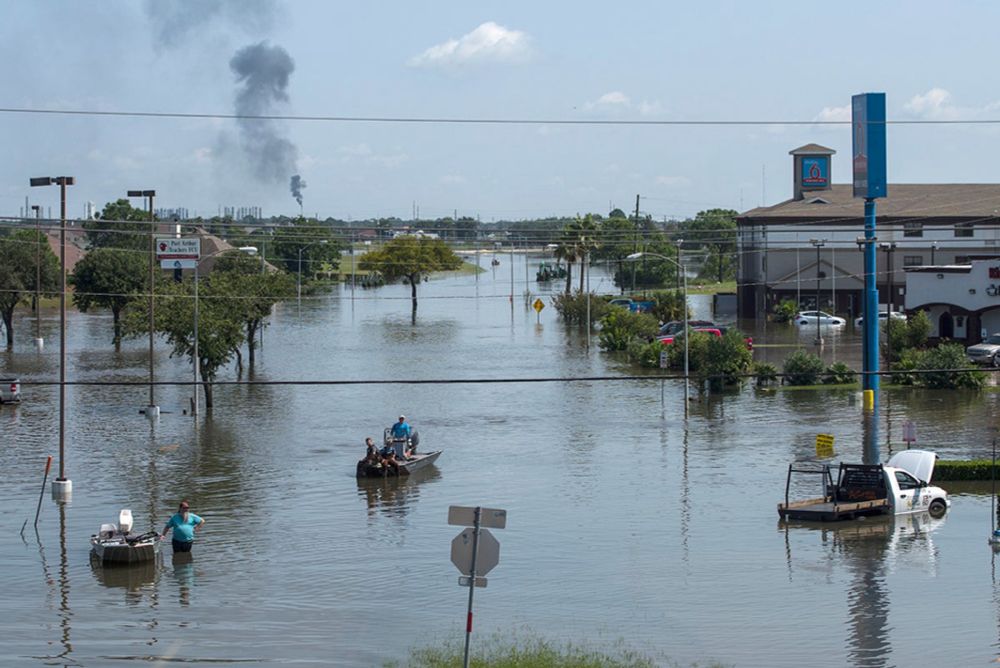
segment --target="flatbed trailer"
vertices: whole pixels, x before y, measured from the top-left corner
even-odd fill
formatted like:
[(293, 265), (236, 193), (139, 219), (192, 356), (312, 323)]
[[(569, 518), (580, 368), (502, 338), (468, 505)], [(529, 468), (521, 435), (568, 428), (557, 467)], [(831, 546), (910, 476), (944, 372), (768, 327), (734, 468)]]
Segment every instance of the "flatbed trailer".
[[(778, 504), (778, 514), (783, 519), (821, 521), (837, 521), (854, 519), (858, 517), (893, 513), (893, 508), (885, 486), (883, 465), (866, 465), (841, 463), (837, 483), (834, 484), (829, 466), (825, 465), (820, 469), (798, 468), (790, 463), (786, 480), (785, 501)], [(789, 494), (792, 473), (821, 475), (823, 485), (823, 496), (799, 501), (790, 501)]]

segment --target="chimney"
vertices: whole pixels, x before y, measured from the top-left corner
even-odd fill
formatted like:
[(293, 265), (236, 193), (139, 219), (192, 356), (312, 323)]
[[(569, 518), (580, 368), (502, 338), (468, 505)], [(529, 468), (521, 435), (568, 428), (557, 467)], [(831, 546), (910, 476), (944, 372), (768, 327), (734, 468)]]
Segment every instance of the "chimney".
[(837, 152), (832, 149), (815, 144), (807, 144), (789, 152), (793, 157), (793, 171), (794, 177), (793, 196), (795, 200), (802, 200), (805, 192), (831, 190), (831, 165), (832, 155)]

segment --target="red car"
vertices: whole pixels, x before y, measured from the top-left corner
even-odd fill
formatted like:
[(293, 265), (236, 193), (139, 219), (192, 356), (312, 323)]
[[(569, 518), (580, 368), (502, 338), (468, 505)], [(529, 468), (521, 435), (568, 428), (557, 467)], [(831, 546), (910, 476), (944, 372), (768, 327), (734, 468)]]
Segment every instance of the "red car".
[[(692, 332), (708, 334), (712, 336), (719, 337), (723, 336), (723, 330), (716, 327), (691, 327)], [(659, 337), (660, 343), (665, 346), (674, 342), (676, 335), (669, 335), (667, 336)], [(752, 337), (746, 336), (745, 340), (748, 350), (753, 350), (753, 341)]]

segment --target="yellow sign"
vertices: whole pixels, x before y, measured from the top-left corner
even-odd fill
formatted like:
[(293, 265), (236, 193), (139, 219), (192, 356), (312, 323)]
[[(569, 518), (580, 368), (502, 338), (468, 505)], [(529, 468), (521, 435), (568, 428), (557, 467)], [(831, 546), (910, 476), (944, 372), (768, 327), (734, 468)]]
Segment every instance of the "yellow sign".
[(545, 307), (544, 302), (540, 298), (536, 298), (536, 299), (533, 303), (533, 307), (536, 313), (540, 313)]
[(830, 458), (834, 456), (834, 436), (829, 434), (818, 434), (816, 437), (816, 442), (815, 446), (816, 450), (816, 456), (819, 458)]

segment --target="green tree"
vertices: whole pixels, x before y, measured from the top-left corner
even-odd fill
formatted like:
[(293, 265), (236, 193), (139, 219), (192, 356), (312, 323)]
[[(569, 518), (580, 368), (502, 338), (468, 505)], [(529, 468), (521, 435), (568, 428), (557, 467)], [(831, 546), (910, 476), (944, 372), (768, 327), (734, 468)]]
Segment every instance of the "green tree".
[(76, 264), (71, 280), (74, 287), (73, 302), (80, 311), (85, 313), (94, 308), (110, 308), (113, 318), (113, 344), (118, 348), (122, 339), (121, 315), (127, 304), (143, 293), (147, 283), (147, 259), (142, 253), (118, 248), (99, 247), (90, 251)]
[(737, 261), (736, 254), (736, 211), (725, 209), (709, 209), (697, 213), (695, 218), (681, 222), (678, 226), (678, 235), (684, 239), (684, 249), (694, 248), (705, 251), (707, 256), (699, 276), (721, 282), (735, 278)]
[(21, 230), (0, 239), (0, 312), (6, 332), (6, 341), (8, 349), (14, 345), (13, 314), (17, 305), (23, 301), (27, 302), (34, 298), (37, 276), (39, 290), (42, 294), (50, 295), (58, 290), (60, 269), (58, 260), (48, 245), (46, 236), (33, 230)]
[[(615, 274), (616, 278), (615, 282), (619, 285), (621, 294), (624, 294), (624, 281), (618, 279), (625, 274), (625, 259), (632, 251), (631, 241), (635, 232), (635, 224), (625, 216), (613, 216), (602, 222), (600, 227), (599, 242), (593, 253), (593, 259), (600, 261), (613, 262), (617, 268)], [(621, 211), (616, 209), (612, 214)]]
[[(255, 352), (257, 344), (257, 333), (266, 326), (275, 304), (294, 295), (295, 280), (287, 274), (275, 272), (261, 273), (259, 260), (236, 250), (221, 255), (216, 261), (213, 271), (214, 280), (228, 282), (227, 290), (241, 296), (242, 302), (241, 312), (245, 329), (245, 339), (248, 351), (248, 362), (251, 367), (255, 364)], [(236, 353), (240, 368), (242, 368), (241, 354), (238, 347)]]
[(298, 274), (300, 269), (299, 260), (301, 251), (301, 269), (303, 280), (312, 275), (310, 267), (318, 267), (324, 262), (338, 264), (343, 245), (335, 235), (332, 228), (316, 221), (300, 217), (292, 221), (291, 225), (275, 228), (272, 244), (269, 248), (268, 261), (283, 268), (291, 274)]
[[(198, 369), (205, 396), (206, 408), (214, 407), (213, 383), (219, 369), (231, 360), (242, 343), (244, 336), (243, 301), (230, 281), (212, 276), (199, 282), (198, 317)], [(194, 357), (194, 290), (192, 278), (181, 282), (166, 281), (157, 285), (156, 291), (155, 330), (164, 335), (172, 348), (171, 357)], [(128, 304), (123, 321), (124, 336), (132, 338), (146, 335), (148, 331), (148, 304), (146, 300), (137, 300)]]
[(97, 219), (83, 224), (89, 246), (93, 248), (116, 248), (137, 250), (148, 252), (152, 230), (149, 213), (143, 209), (133, 207), (128, 199), (121, 199), (107, 203)]
[(457, 255), (441, 240), (406, 236), (400, 236), (389, 241), (382, 246), (366, 253), (360, 258), (359, 267), (364, 271), (378, 271), (389, 282), (405, 280), (411, 285), (412, 312), (415, 317), (417, 309), (417, 287), (431, 272), (458, 270), (464, 261)]
[(710, 389), (714, 391), (720, 390), (727, 386), (732, 386), (741, 384), (745, 375), (749, 370), (753, 362), (752, 352), (748, 349), (744, 333), (734, 329), (728, 329), (722, 337), (709, 336), (705, 352), (705, 356), (701, 369), (701, 377), (708, 380)]
[(786, 376), (786, 381), (789, 385), (804, 386), (818, 384), (821, 376), (824, 372), (824, 365), (820, 357), (797, 349), (784, 360), (783, 372)]

